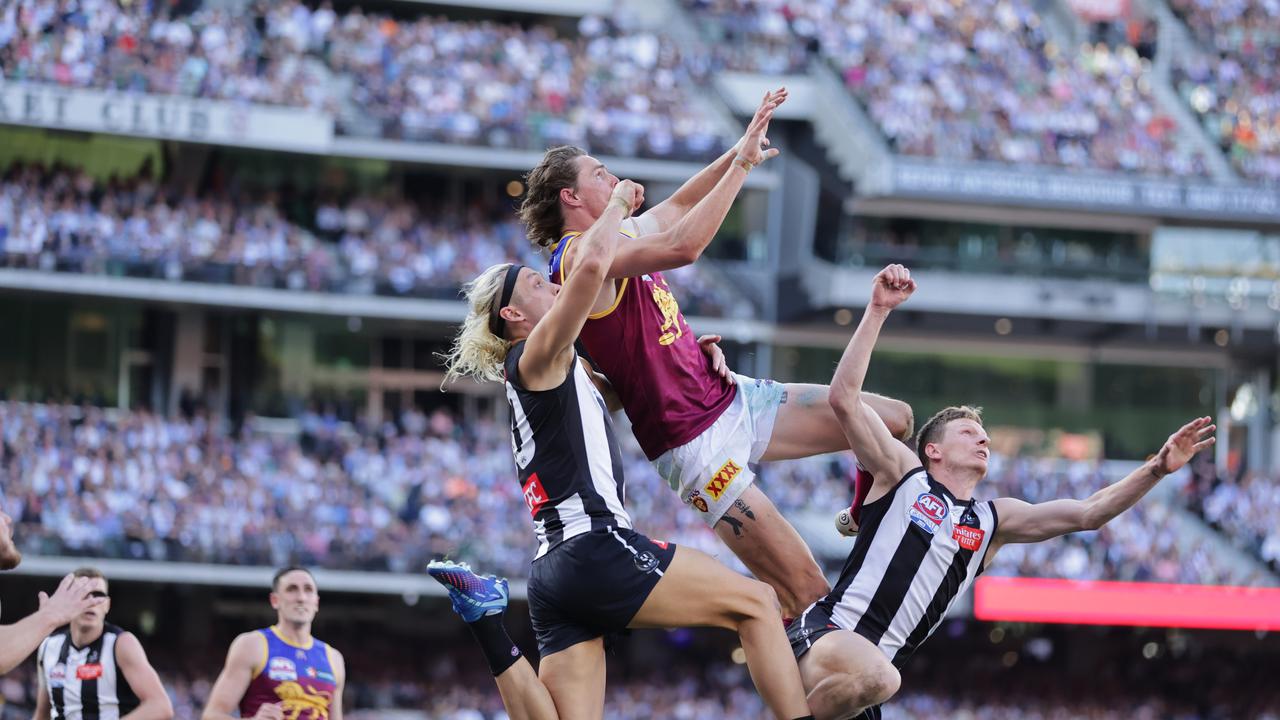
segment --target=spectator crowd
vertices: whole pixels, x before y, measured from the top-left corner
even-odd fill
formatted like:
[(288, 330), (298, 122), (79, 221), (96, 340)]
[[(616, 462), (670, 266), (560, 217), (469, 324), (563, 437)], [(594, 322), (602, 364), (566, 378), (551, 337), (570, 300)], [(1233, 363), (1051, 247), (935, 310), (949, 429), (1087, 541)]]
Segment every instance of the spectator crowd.
[[(299, 437), (256, 431), (252, 418), (234, 435), (198, 413), (190, 419), (168, 419), (145, 412), (106, 411), (95, 407), (0, 402), (0, 506), (15, 519), (21, 544), (36, 554), (283, 566), (289, 563), (407, 573), (431, 556), (464, 559), (487, 571), (524, 578), (532, 549), (524, 502), (514, 478), (506, 425), (484, 419), (461, 424), (447, 411), (404, 413), (397, 422), (340, 424), (313, 414), (301, 418)], [(1164, 505), (1149, 499), (1100, 530), (1033, 546), (1010, 546), (995, 559), (993, 574), (1194, 583), (1255, 582), (1259, 579), (1232, 577), (1214, 563), (1203, 545), (1179, 542)], [(702, 549), (741, 569), (710, 531), (665, 488), (628, 435), (623, 432), (629, 509), (647, 535)], [(760, 484), (784, 513), (827, 517), (850, 497), (850, 459), (844, 454), (762, 466)], [(1083, 498), (1112, 481), (1093, 463), (996, 457), (979, 499), (1008, 495), (1034, 502), (1066, 497)]]
[(1151, 92), (1151, 64), (1133, 44), (1090, 43), (1077, 48), (1060, 47), (1049, 38), (1040, 15), (1027, 0), (982, 0), (957, 4), (946, 0), (819, 0), (813, 3), (784, 0), (685, 0), (688, 6), (718, 19), (724, 36), (747, 46), (779, 47), (791, 33), (790, 52), (722, 52), (730, 67), (759, 72), (796, 70), (805, 64), (812, 48), (836, 69), (897, 153), (951, 160), (1035, 164), (1147, 174), (1205, 175), (1202, 159), (1175, 146), (1175, 122), (1158, 110)]
[[(302, 222), (293, 222), (273, 199), (247, 193), (188, 193), (153, 180), (145, 173), (133, 178), (100, 183), (78, 170), (14, 165), (0, 183), (0, 266), (244, 285), (299, 290), (455, 299), (459, 286), (496, 262), (518, 261), (536, 268), (545, 264), (512, 211), (479, 203), (462, 207), (416, 203), (400, 197), (357, 196), (349, 199), (319, 198)], [(687, 315), (751, 315), (750, 303), (703, 265), (693, 265), (667, 274)]]
[[(450, 143), (537, 149), (560, 143), (580, 144), (601, 153), (662, 158), (706, 158), (726, 145), (722, 130), (698, 92), (716, 70), (732, 69), (775, 74), (801, 72), (816, 58), (835, 67), (896, 151), (906, 155), (1179, 176), (1206, 175), (1203, 159), (1177, 145), (1175, 121), (1161, 113), (1151, 93), (1153, 37), (1149, 23), (1138, 33), (1104, 33), (1078, 47), (1061, 47), (1050, 38), (1044, 19), (1029, 0), (985, 0), (958, 4), (940, 0), (815, 0), (684, 0), (709, 29), (706, 42), (680, 45), (660, 33), (637, 30), (624, 12), (583, 18), (571, 34), (554, 25), (462, 20), (426, 15), (411, 18), (324, 3), (254, 1), (245, 16), (198, 2), (190, 13), (156, 2), (21, 0), (0, 7), (0, 63), (7, 79), (303, 107), (334, 114), (345, 133)], [(1173, 0), (1171, 5), (1191, 30), (1198, 48), (1174, 58), (1174, 83), (1210, 134), (1246, 178), (1280, 180), (1280, 44), (1275, 31), (1280, 14), (1277, 0)]]
[(1170, 6), (1187, 25), (1197, 47), (1174, 58), (1173, 80), (1181, 95), (1198, 115), (1208, 135), (1246, 178), (1271, 183), (1280, 182), (1280, 3), (1275, 0), (1170, 0)]
[(705, 64), (685, 58), (675, 45), (652, 33), (623, 31), (610, 19), (586, 17), (573, 37), (562, 36), (550, 25), (454, 20), (424, 15), (411, 20), (349, 6), (337, 11), (329, 0), (313, 6), (298, 0), (253, 2), (243, 15), (217, 3), (195, 3), (194, 13), (176, 13), (173, 4), (144, 0), (124, 4), (109, 0), (20, 0), (0, 6), (0, 62), (6, 78), (76, 86), (304, 107), (338, 115), (340, 128), (350, 133), (453, 143), (536, 149), (566, 143), (590, 147), (595, 152), (665, 158), (702, 158), (717, 155), (726, 144), (713, 115), (702, 111), (693, 83), (705, 73)]
[(1280, 526), (1274, 521), (1280, 509), (1280, 478), (1269, 476), (1265, 473), (1248, 470), (1231, 474), (1218, 475), (1212, 466), (1204, 465), (1198, 467), (1186, 489), (1185, 498), (1187, 507), (1228, 538), (1237, 546), (1266, 563), (1275, 571), (1280, 572)]

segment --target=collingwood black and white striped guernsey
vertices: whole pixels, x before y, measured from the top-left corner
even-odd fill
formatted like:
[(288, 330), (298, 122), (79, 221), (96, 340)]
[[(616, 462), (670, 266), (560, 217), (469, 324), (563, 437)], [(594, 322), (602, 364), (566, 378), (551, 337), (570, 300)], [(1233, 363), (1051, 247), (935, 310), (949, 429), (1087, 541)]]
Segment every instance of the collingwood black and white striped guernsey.
[(612, 527), (631, 529), (633, 524), (623, 505), (625, 494), (620, 450), (604, 400), (575, 353), (572, 370), (560, 386), (544, 391), (527, 390), (518, 380), (518, 362), (525, 348), (524, 340), (512, 345), (504, 364), (506, 394), (510, 407), (513, 450), (524, 497), (532, 516), (539, 545), (535, 560), (568, 539), (593, 530)]
[(119, 668), (116, 657), (116, 643), (123, 630), (111, 624), (106, 624), (103, 633), (97, 640), (82, 648), (74, 647), (69, 628), (65, 627), (46, 638), (37, 651), (38, 668), (49, 696), (52, 720), (118, 720), (137, 708), (140, 702)]
[(998, 520), (994, 503), (959, 500), (921, 467), (909, 472), (888, 494), (863, 507), (859, 533), (838, 581), (829, 594), (809, 608), (788, 631), (796, 657), (801, 657), (820, 636), (837, 629), (851, 630), (870, 640), (899, 668), (937, 628), (954, 600), (966, 591), (981, 572)]

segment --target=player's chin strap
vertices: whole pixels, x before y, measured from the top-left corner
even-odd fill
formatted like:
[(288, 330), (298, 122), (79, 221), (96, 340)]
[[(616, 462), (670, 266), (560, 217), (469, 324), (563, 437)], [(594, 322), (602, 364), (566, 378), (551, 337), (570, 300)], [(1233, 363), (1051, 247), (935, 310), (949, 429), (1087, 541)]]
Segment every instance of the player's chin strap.
[(500, 339), (504, 339), (505, 329), (505, 319), (501, 317), (500, 310), (508, 305), (510, 301), (521, 270), (526, 267), (518, 263), (513, 263), (508, 265), (505, 273), (502, 292), (498, 301), (490, 309), (489, 328), (492, 334)]

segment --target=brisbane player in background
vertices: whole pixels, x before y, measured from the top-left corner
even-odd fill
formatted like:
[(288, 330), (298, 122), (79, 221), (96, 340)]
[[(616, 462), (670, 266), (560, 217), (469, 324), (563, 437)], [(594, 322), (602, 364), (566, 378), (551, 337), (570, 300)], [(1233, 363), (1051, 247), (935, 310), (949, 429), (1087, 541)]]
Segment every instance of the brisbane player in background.
[(312, 624), (319, 607), (319, 595), (315, 579), (307, 569), (288, 566), (275, 574), (269, 599), (277, 614), (276, 625), (239, 635), (231, 644), (224, 667), (210, 694), (202, 720), (234, 720), (233, 712), (238, 708), (240, 718), (260, 720), (342, 720), (342, 697), (346, 674), (344, 659), (340, 651), (312, 636)]

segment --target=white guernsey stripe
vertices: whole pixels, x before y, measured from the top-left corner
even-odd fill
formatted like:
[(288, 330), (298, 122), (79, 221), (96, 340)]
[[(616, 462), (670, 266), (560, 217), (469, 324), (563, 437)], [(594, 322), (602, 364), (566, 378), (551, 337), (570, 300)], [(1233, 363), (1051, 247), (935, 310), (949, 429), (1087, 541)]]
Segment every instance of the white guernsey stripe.
[(525, 347), (523, 342), (515, 343), (505, 362), (507, 400), (511, 410), (511, 436), (519, 483), (534, 520), (534, 531), (538, 544), (535, 559), (540, 558), (559, 544), (581, 534), (610, 527), (633, 528), (633, 524), (624, 507), (624, 479), (620, 453), (603, 398), (580, 361), (575, 359), (570, 373), (558, 387), (531, 392), (518, 382), (519, 362)]
[(835, 607), (833, 613), (834, 622), (842, 628), (853, 629), (866, 612), (875, 593), (888, 568), (908, 522), (903, 514), (890, 512), (870, 539), (872, 544), (860, 571)]
[(903, 647), (909, 635), (923, 616), (936, 590), (940, 586), (958, 548), (954, 540), (940, 529), (934, 534), (933, 545), (920, 564), (903, 601), (878, 645), (890, 659)]
[[(844, 572), (829, 597), (832, 621), (842, 629), (853, 630), (871, 640), (892, 661), (900, 665), (940, 624), (951, 604), (976, 580), (998, 522), (991, 504), (959, 500), (921, 469), (908, 475), (888, 496), (864, 507), (864, 533), (859, 535)], [(861, 563), (852, 562), (864, 542), (870, 544)]]
[[(565, 540), (591, 530), (591, 518), (585, 514), (581, 497), (576, 494), (568, 497), (556, 506), (560, 518), (565, 521), (563, 531)], [(547, 532), (536, 528), (536, 533), (540, 543), (535, 559), (542, 557), (550, 548)]]
[(609, 511), (617, 518), (619, 526), (630, 529), (631, 525), (629, 516), (623, 506), (624, 499), (619, 495), (618, 479), (614, 477), (613, 460), (610, 451), (611, 445), (604, 415), (607, 411), (594, 385), (579, 362), (576, 366), (575, 382), (589, 462), (592, 482), (595, 490), (603, 499)]
[[(99, 640), (80, 649), (70, 645), (69, 631), (64, 628), (45, 639), (37, 652), (38, 669), (44, 679), (45, 689), (50, 697), (51, 720), (121, 720), (121, 684), (125, 682), (116, 662), (116, 646), (120, 629), (108, 624)], [(86, 689), (92, 690), (92, 696), (85, 698)], [(126, 694), (133, 697), (130, 689)]]

